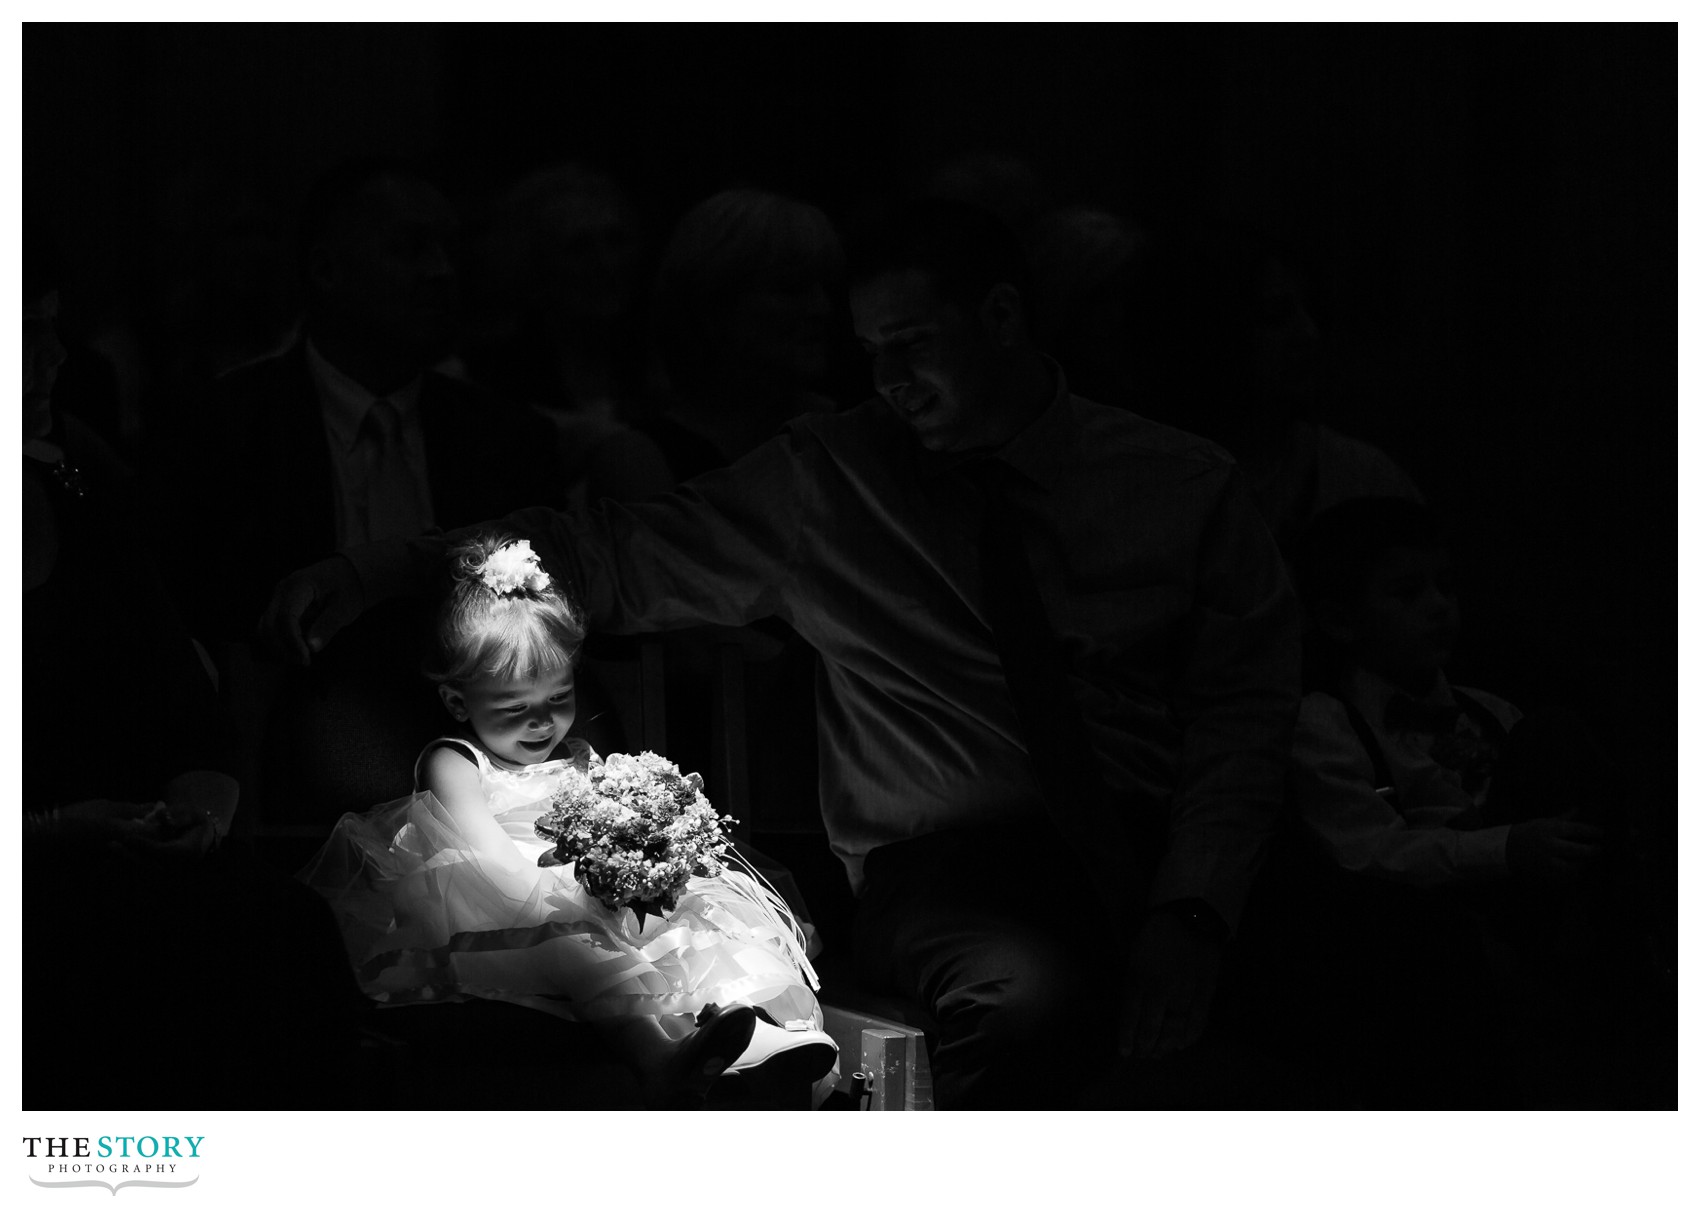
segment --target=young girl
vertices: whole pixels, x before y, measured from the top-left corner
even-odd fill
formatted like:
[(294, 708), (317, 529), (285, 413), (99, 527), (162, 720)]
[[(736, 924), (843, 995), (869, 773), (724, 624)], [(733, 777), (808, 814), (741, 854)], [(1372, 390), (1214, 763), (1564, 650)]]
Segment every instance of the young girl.
[(340, 820), (327, 845), (301, 876), (335, 908), (363, 989), (386, 1006), (477, 997), (506, 1001), (598, 1027), (636, 1066), (654, 1105), (693, 1106), (723, 1071), (782, 1070), (785, 1078), (815, 1081), (834, 1067), (837, 1050), (824, 1032), (801, 940), (785, 903), (741, 870), (693, 880), (666, 918), (610, 911), (577, 882), (572, 865), (540, 867), (537, 859), (552, 846), (533, 829), (570, 767), (585, 771), (600, 758), (568, 732), (575, 718), (574, 663), (585, 633), (581, 621), (524, 540), (484, 535), (449, 551), (452, 585), (440, 610), (427, 670), (458, 730), (427, 745), (416, 763), (414, 795)]

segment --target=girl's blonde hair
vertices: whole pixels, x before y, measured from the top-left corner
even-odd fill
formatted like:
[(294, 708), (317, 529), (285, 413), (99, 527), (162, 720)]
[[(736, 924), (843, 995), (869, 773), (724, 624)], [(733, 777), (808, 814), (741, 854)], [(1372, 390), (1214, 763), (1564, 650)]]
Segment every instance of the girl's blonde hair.
[(434, 682), (458, 687), (484, 677), (525, 679), (574, 664), (586, 633), (582, 616), (574, 609), (553, 577), (544, 589), (518, 588), (499, 593), (487, 585), (483, 573), (488, 558), (517, 540), (514, 535), (490, 531), (452, 547), (446, 559), (451, 583), (438, 612), (423, 673)]

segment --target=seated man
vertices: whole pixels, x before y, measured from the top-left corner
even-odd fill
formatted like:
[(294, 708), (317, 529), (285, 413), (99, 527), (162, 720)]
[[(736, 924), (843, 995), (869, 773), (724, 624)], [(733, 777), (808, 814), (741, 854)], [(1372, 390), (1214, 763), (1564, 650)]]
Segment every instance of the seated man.
[[(230, 645), (245, 646), (272, 584), (290, 569), (358, 544), (469, 523), (540, 501), (564, 501), (552, 428), (544, 418), (430, 369), (449, 352), (456, 330), (456, 272), (447, 250), (457, 220), (439, 190), (402, 165), (373, 159), (341, 164), (316, 181), (302, 209), (300, 258), (306, 302), (305, 333), (288, 351), (219, 377), (154, 471), (164, 530), (204, 557), (174, 561), (170, 585), (192, 631), (227, 661)], [(258, 769), (268, 808), (325, 820), (405, 790), (409, 763), (421, 740), (405, 721), (434, 721), (431, 696), (410, 681), (424, 616), (411, 609), (393, 609), (364, 623), (360, 636), (313, 676), (277, 685), (261, 670), (264, 688), (233, 687), (258, 702), (243, 708), (249, 730), (266, 734)]]
[[(1257, 854), (1275, 819), (1297, 690), (1297, 613), (1278, 554), (1227, 457), (1199, 439), (1072, 396), (1062, 372), (1029, 339), (1025, 266), (1013, 237), (987, 215), (960, 204), (928, 203), (906, 210), (862, 250), (850, 302), (879, 396), (843, 414), (804, 416), (735, 463), (654, 500), (575, 516), (537, 509), (512, 516), (550, 566), (564, 569), (594, 628), (633, 632), (780, 617), (819, 653), (820, 804), (829, 838), (858, 894), (857, 953), (865, 977), (925, 1003), (940, 1027), (932, 1064), (938, 1107), (1070, 1107), (1117, 1051), (1162, 1056), (1197, 1041), (1206, 1024), (1225, 938), (1235, 925)], [(301, 661), (368, 604), (424, 588), (440, 539), (365, 547), (292, 576), (274, 596), (267, 629)], [(1059, 1065), (1053, 1051), (1065, 1038), (1072, 1058)]]
[(303, 208), (300, 252), (306, 303), (305, 333), (287, 352), (230, 372), (217, 380), (168, 455), (159, 490), (182, 537), (219, 554), (216, 560), (184, 562), (181, 601), (198, 634), (245, 640), (272, 584), (289, 570), (338, 550), (381, 539), (415, 535), (437, 526), (458, 526), (529, 504), (563, 499), (551, 428), (543, 418), (430, 368), (450, 352), (456, 329), (456, 273), (446, 249), (455, 227), (455, 214), (437, 189), (397, 163), (363, 159), (336, 167), (315, 183)]

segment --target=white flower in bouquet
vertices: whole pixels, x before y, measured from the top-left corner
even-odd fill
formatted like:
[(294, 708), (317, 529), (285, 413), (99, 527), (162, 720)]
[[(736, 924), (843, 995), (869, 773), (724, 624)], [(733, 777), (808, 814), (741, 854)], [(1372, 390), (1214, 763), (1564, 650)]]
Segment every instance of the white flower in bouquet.
[(576, 878), (611, 911), (632, 907), (641, 929), (645, 913), (664, 915), (672, 911), (691, 877), (719, 875), (722, 855), (729, 843), (722, 829), (722, 821), (703, 794), (700, 775), (682, 775), (676, 766), (650, 751), (636, 755), (614, 754), (592, 762), (587, 773), (571, 772), (552, 798), (552, 806), (535, 824), (538, 835), (556, 844), (538, 860), (543, 866), (574, 862)]

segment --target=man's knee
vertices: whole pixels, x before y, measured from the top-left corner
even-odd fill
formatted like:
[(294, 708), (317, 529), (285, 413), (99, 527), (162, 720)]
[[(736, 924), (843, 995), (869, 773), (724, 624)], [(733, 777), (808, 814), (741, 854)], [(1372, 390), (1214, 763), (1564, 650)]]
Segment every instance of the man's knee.
[(1080, 965), (1047, 950), (1007, 948), (956, 982), (935, 991), (935, 1012), (942, 1026), (949, 1024), (972, 1031), (996, 1046), (1020, 1046), (1057, 1032), (1077, 1030), (1092, 998)]

